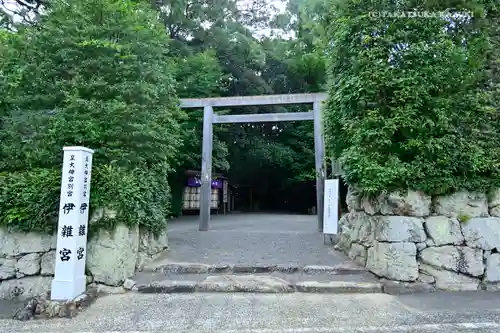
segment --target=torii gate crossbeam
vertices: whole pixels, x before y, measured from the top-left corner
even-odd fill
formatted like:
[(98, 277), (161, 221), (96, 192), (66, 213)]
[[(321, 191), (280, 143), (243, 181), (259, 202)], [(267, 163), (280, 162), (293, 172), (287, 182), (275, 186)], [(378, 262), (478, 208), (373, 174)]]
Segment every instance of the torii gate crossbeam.
[[(308, 94), (294, 94), (226, 97), (181, 99), (180, 108), (204, 108), (203, 124), (201, 196), (200, 197), (200, 216), (199, 231), (208, 231), (210, 223), (210, 207), (212, 164), (213, 124), (222, 123), (237, 123), (314, 120), (314, 133), (317, 207), (318, 231), (323, 232), (323, 215), (324, 205), (323, 198), (325, 174), (324, 163), (325, 147), (322, 127), (321, 104), (327, 97), (327, 93), (310, 93)], [(213, 112), (214, 107), (270, 105), (284, 105), (286, 104), (313, 104), (313, 110), (309, 112), (281, 113), (267, 114), (232, 115), (218, 115)]]

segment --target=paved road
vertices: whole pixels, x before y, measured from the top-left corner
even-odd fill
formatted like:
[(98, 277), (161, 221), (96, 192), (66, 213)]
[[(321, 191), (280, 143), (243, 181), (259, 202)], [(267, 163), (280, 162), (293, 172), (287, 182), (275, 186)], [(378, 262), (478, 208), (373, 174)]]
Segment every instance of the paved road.
[(203, 232), (198, 231), (198, 216), (185, 216), (170, 222), (168, 227), (169, 243), (170, 250), (167, 257), (170, 261), (191, 262), (196, 262), (208, 264), (236, 264), (245, 265), (266, 264), (289, 265), (335, 265), (347, 261), (346, 257), (340, 253), (333, 250), (333, 245), (324, 245), (323, 235), (317, 231), (317, 217), (312, 215), (255, 214), (232, 214), (228, 215), (212, 216), (212, 223), (209, 231)]
[(169, 294), (149, 295), (128, 293), (123, 295), (112, 295), (101, 298), (92, 306), (74, 319), (56, 319), (52, 320), (20, 322), (9, 320), (0, 320), (1, 333), (26, 332), (134, 332), (219, 333), (434, 333), (500, 333), (500, 294), (488, 293), (477, 293), (429, 294), (394, 296), (382, 294), (335, 295), (329, 294)]

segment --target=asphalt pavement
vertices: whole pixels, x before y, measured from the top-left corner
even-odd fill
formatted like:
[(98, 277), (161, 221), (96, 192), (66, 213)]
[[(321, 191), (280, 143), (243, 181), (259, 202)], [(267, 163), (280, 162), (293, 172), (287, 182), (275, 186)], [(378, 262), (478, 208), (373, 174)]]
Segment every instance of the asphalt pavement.
[(119, 295), (110, 295), (98, 299), (96, 303), (73, 319), (34, 320), (26, 322), (10, 320), (0, 320), (0, 331), (4, 333), (25, 332), (88, 332), (152, 332), (199, 333), (203, 332), (220, 333), (382, 333), (500, 333), (500, 293), (438, 293), (394, 296), (383, 294), (254, 294), (237, 293), (217, 294), (149, 294), (130, 293)]
[[(303, 293), (260, 294), (256, 293), (208, 293), (146, 294), (131, 292), (124, 294), (99, 297), (96, 302), (73, 319), (35, 320), (24, 322), (0, 318), (0, 333), (29, 332), (43, 333), (48, 332), (90, 332), (235, 333), (463, 333), (500, 333), (500, 293), (475, 292), (461, 293), (437, 293), (406, 295), (371, 294)], [(199, 233), (196, 218), (186, 217), (173, 221), (169, 225), (170, 250), (164, 259), (168, 261), (214, 265), (249, 266), (272, 265), (304, 267), (310, 265), (334, 266), (350, 263), (344, 255), (334, 250), (332, 244), (323, 244), (323, 236), (317, 232), (315, 216), (259, 214), (230, 215), (214, 217), (210, 231)], [(145, 272), (144, 280), (155, 280), (151, 272)], [(342, 279), (353, 278), (358, 276), (342, 275)]]

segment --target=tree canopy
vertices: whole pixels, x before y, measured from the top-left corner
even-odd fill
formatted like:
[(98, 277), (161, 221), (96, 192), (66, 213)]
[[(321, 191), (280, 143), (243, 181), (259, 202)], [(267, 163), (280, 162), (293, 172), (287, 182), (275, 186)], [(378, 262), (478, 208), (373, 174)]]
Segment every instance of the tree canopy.
[[(60, 175), (63, 146), (86, 146), (95, 149), (91, 206), (115, 208), (120, 214), (121, 222), (133, 224), (138, 221), (154, 230), (162, 227), (169, 211), (170, 193), (166, 180), (168, 172), (174, 168), (182, 137), (180, 123), (185, 116), (177, 106), (176, 85), (168, 51), (169, 39), (154, 10), (147, 4), (122, 1), (87, 0), (83, 1), (53, 1), (45, 14), (39, 17), (34, 25), (18, 25), (15, 32), (2, 34), (2, 46), (0, 58), (1, 95), (0, 168), (3, 172), (0, 178), (0, 217), (3, 224), (28, 229), (34, 225), (38, 228), (53, 228), (52, 215), (57, 212), (57, 179)], [(40, 204), (44, 209), (35, 210)]]
[[(330, 150), (343, 164), (347, 181), (373, 193), (389, 190), (413, 188), (432, 194), (441, 194), (463, 189), (482, 190), (499, 185), (500, 145), (498, 104), (493, 103), (499, 93), (493, 88), (498, 82), (498, 76), (488, 74), (488, 68), (498, 63), (497, 43), (498, 39), (498, 3), (488, 1), (466, 2), (455, 1), (427, 2), (417, 6), (414, 1), (390, 1), (364, 2), (349, 0), (331, 0), (325, 23), (328, 48), (330, 85), (325, 127)], [(415, 12), (447, 12), (447, 15), (428, 17), (403, 15)], [(383, 17), (369, 13), (379, 13), (383, 11), (399, 14)]]
[[(498, 119), (500, 38), (498, 4), (495, 0), (459, 1), (416, 1), (287, 0), (280, 12), (266, 1), (207, 0), (11, 0), (0, 0), (0, 138), (0, 223), (26, 230), (50, 225), (56, 211), (61, 150), (63, 145), (83, 145), (97, 149), (92, 208), (112, 202), (124, 223), (138, 223), (158, 231), (168, 216), (180, 213), (182, 176), (187, 169), (200, 169), (202, 110), (182, 110), (177, 107), (178, 98), (298, 93), (329, 91), (329, 100), (323, 111), (328, 157), (336, 157), (342, 162), (347, 182), (374, 192), (410, 187), (433, 193), (443, 193), (462, 188), (479, 189), (497, 184), (499, 161)], [(216, 125), (214, 131), (213, 172), (222, 172), (242, 188), (250, 188), (262, 207), (305, 211), (315, 204), (314, 186), (313, 122), (285, 122), (281, 123)], [(216, 112), (229, 114), (309, 111), (307, 106), (230, 107)], [(449, 10), (445, 18), (378, 16), (372, 13), (387, 13)]]
[[(53, 228), (58, 200), (61, 146), (80, 145), (96, 148), (91, 208), (110, 204), (122, 213), (118, 218), (127, 223), (139, 223), (153, 230), (160, 229), (168, 215), (178, 213), (180, 197), (179, 177), (187, 169), (200, 169), (202, 110), (181, 111), (177, 106), (177, 98), (244, 95), (320, 91), (325, 84), (324, 61), (315, 48), (316, 38), (297, 32), (302, 25), (283, 25), (271, 6), (262, 0), (243, 4), (230, 0), (202, 1), (151, 1), (81, 0), (15, 1), (15, 6), (8, 6), (3, 1), (0, 37), (0, 84), (4, 93), (0, 98), (0, 140), (1, 224), (24, 230)], [(233, 183), (261, 188), (255, 194), (261, 201), (280, 192), (285, 202), (287, 190), (295, 184), (314, 179), (312, 123), (268, 123), (264, 124), (240, 124), (216, 126), (214, 136), (214, 170), (227, 174)], [(318, 25), (300, 4), (287, 6), (284, 16), (301, 18), (309, 30)], [(223, 113), (251, 113), (299, 111), (300, 107), (274, 108), (246, 107), (219, 111)], [(275, 35), (261, 36), (255, 32), (271, 27), (285, 35), (298, 35), (291, 39)], [(314, 205), (313, 198), (306, 205)]]

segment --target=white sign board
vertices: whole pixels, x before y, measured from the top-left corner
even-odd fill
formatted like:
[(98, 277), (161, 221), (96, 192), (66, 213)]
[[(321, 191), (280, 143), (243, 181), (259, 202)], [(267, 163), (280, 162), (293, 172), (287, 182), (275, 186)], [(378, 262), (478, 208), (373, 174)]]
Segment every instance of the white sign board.
[(51, 295), (51, 300), (71, 300), (85, 292), (86, 287), (85, 266), (89, 208), (90, 187), (93, 150), (83, 147), (64, 147), (64, 152), (59, 213), (55, 270), (55, 275), (52, 282)]
[(339, 185), (339, 179), (328, 179), (330, 180), (325, 180), (324, 195), (323, 234), (331, 234), (335, 235), (338, 231), (338, 217)]
[(227, 203), (228, 201), (228, 182), (227, 180), (223, 180), (223, 203)]

